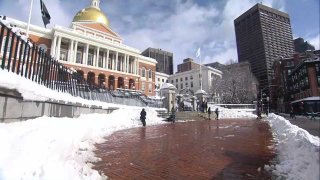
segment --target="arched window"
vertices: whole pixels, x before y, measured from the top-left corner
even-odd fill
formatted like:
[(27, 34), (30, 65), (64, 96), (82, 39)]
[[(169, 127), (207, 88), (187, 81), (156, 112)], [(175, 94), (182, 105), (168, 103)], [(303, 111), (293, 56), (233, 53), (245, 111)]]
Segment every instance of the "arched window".
[(141, 71), (141, 75), (142, 77), (146, 77), (146, 69), (143, 67)]
[(148, 74), (148, 78), (151, 79), (152, 79), (152, 71), (153, 70), (149, 69)]

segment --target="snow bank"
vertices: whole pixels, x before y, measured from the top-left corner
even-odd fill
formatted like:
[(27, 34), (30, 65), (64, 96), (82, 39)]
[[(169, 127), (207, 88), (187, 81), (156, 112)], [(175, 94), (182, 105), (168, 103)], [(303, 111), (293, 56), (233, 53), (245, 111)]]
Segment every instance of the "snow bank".
[[(142, 126), (139, 119), (141, 108), (122, 108), (110, 114), (106, 115), (98, 114), (82, 115), (78, 118), (55, 118), (43, 117), (32, 120), (21, 122), (6, 124), (0, 124), (0, 179), (6, 180), (31, 179), (35, 180), (40, 179), (58, 180), (83, 179), (104, 179), (99, 173), (91, 168), (91, 164), (86, 162), (92, 162), (98, 160), (93, 156), (94, 144), (103, 142), (103, 137), (107, 136), (116, 131), (129, 128)], [(163, 123), (153, 108), (145, 108), (147, 113), (147, 125), (151, 125)]]
[(231, 109), (225, 108), (211, 104), (208, 104), (208, 107), (210, 107), (212, 112), (214, 113), (215, 109), (218, 108), (219, 110), (219, 118), (256, 118), (257, 116), (251, 112), (245, 112), (248, 110), (244, 109)]
[(320, 180), (319, 168), (320, 168), (319, 162), (320, 146), (320, 141), (319, 137), (314, 136), (310, 134), (305, 130), (298, 127), (299, 126), (292, 125), (289, 121), (282, 117), (271, 113), (267, 119), (275, 135), (278, 144), (276, 148), (277, 149), (279, 164), (271, 167), (277, 175), (283, 176), (287, 179), (295, 179), (300, 180), (304, 179), (313, 180)]

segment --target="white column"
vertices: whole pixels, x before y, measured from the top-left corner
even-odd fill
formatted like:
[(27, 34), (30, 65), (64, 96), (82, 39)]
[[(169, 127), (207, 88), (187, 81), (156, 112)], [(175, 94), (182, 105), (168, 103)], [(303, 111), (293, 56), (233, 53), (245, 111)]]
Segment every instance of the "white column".
[(58, 42), (56, 52), (56, 59), (59, 60), (60, 60), (60, 50), (62, 37), (60, 35), (58, 38)]
[(139, 72), (139, 66), (138, 59), (136, 59), (135, 67), (136, 65), (135, 70), (135, 71), (138, 76)]
[(68, 62), (72, 62), (73, 49), (74, 41), (75, 40), (71, 40), (71, 42), (69, 46), (68, 55)]
[(106, 60), (106, 56), (105, 58), (106, 53), (103, 49), (102, 54), (102, 68), (105, 68)]
[(118, 57), (119, 53), (117, 51), (116, 53), (116, 58), (115, 69), (117, 72), (118, 68), (117, 69), (118, 66)]
[(54, 57), (55, 55), (56, 50), (57, 36), (54, 36), (54, 38), (51, 44), (51, 56)]
[(83, 64), (87, 65), (88, 60), (89, 48), (89, 44), (86, 44), (86, 47), (84, 55), (84, 60)]
[(124, 62), (124, 72), (127, 73), (127, 55), (125, 55)]
[(73, 61), (75, 64), (77, 56), (78, 45), (78, 41), (75, 41), (74, 53), (73, 57)]
[(98, 67), (99, 61), (99, 59), (100, 47), (97, 47), (97, 49), (96, 54), (97, 52), (96, 57), (96, 64), (94, 66)]
[(127, 68), (127, 73), (129, 73), (130, 63), (129, 65), (130, 56), (128, 54), (127, 59), (127, 66), (126, 70)]
[(108, 65), (109, 63), (109, 50), (107, 48), (107, 56), (106, 60), (107, 58), (106, 65), (106, 69), (109, 69)]
[(95, 66), (96, 62), (95, 64), (96, 60), (96, 48), (94, 47), (93, 53), (92, 66)]

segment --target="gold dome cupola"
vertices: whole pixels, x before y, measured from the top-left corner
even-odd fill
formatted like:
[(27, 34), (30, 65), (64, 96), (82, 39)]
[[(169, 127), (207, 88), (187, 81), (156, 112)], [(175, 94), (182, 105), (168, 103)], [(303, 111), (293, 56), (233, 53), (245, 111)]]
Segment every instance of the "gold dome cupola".
[(84, 9), (83, 9), (77, 13), (73, 19), (73, 22), (91, 22), (100, 23), (106, 25), (108, 28), (109, 26), (109, 21), (105, 14), (102, 12), (101, 11), (99, 6), (100, 4), (100, 0), (92, 0), (91, 5), (91, 6)]

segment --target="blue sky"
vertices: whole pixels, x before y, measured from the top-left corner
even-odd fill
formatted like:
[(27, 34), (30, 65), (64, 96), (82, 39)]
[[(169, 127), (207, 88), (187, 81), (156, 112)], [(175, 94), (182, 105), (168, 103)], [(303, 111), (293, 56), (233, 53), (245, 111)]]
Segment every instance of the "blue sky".
[[(174, 53), (174, 62), (175, 66), (187, 57), (195, 58), (195, 53), (198, 47), (201, 47), (202, 62), (206, 63), (218, 61), (222, 63), (227, 63), (230, 59), (237, 60), (237, 55), (235, 38), (233, 20), (258, 2), (286, 12), (290, 15), (293, 34), (293, 38), (302, 37), (310, 42), (319, 50), (319, 0), (138, 0), (101, 0), (100, 6), (102, 10), (107, 16), (111, 24), (111, 28), (116, 32), (120, 34), (123, 39), (125, 44), (139, 49), (142, 51), (148, 47), (160, 48)], [(91, 0), (43, 0), (47, 7), (52, 18), (50, 26), (58, 25), (69, 26), (75, 14), (80, 10), (90, 5)], [(32, 0), (0, 0), (0, 13), (19, 20), (27, 21), (30, 2)], [(37, 25), (44, 26), (41, 18), (39, 0), (34, 0), (34, 8), (31, 23)]]

